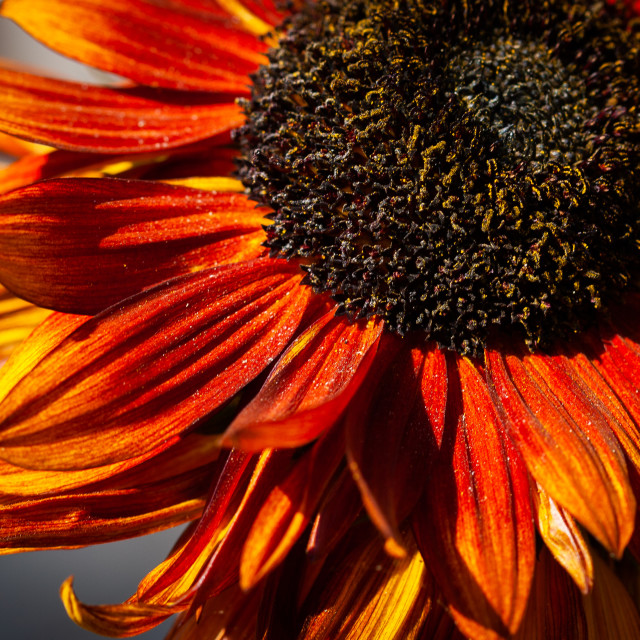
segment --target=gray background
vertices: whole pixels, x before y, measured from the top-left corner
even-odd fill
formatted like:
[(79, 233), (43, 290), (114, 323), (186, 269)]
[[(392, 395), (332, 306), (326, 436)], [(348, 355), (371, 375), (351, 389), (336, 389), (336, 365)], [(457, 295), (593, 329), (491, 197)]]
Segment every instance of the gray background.
[[(68, 619), (58, 596), (59, 585), (70, 575), (75, 575), (74, 586), (79, 597), (88, 604), (113, 604), (121, 602), (133, 594), (141, 578), (165, 557), (183, 528), (178, 528), (151, 536), (78, 550), (37, 552), (0, 557), (0, 640), (88, 640), (99, 637), (77, 627)], [(89, 82), (96, 82), (102, 79), (100, 74), (55, 54), (35, 42), (9, 21), (0, 18), (0, 57), (13, 59), (49, 70), (49, 74)], [(170, 626), (170, 621), (138, 637), (147, 640), (157, 640), (164, 638)]]

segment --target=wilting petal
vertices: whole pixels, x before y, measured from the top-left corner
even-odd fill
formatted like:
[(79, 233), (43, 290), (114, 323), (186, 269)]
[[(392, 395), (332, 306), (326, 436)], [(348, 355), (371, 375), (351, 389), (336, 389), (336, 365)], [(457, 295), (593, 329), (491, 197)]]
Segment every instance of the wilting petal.
[(400, 561), (392, 558), (385, 553), (380, 540), (369, 536), (363, 538), (355, 535), (342, 553), (330, 558), (324, 571), (318, 578), (316, 588), (305, 605), (306, 619), (303, 630), (299, 636), (300, 640), (331, 640), (338, 637), (347, 640), (372, 640), (383, 637), (387, 640), (411, 640), (420, 637), (421, 628), (430, 611), (433, 601), (433, 581), (428, 575), (421, 557), (415, 547), (415, 543), (409, 535), (403, 541), (403, 546), (407, 548), (407, 557)]
[[(1, 405), (0, 457), (15, 465), (34, 468), (75, 469), (104, 465), (140, 455), (188, 429), (234, 395), (269, 364), (290, 340), (310, 297), (310, 289), (299, 285), (301, 276), (294, 265), (266, 259), (198, 273), (174, 279), (127, 300), (122, 304), (86, 321), (43, 358), (10, 391)], [(22, 365), (13, 358), (15, 368)]]
[(0, 280), (15, 293), (42, 306), (73, 313), (94, 314), (154, 284), (198, 269), (258, 257), (263, 251), (259, 243), (265, 238), (261, 226), (267, 222), (253, 204), (242, 194), (213, 193), (152, 182), (114, 179), (62, 179), (42, 182), (13, 192), (0, 198)]
[(262, 53), (267, 47), (256, 37), (235, 29), (231, 21), (216, 16), (192, 15), (177, 3), (159, 3), (148, 0), (112, 0), (107, 4), (97, 0), (6, 0), (0, 10), (0, 14), (12, 19), (28, 32), (46, 45), (89, 65), (124, 76), (140, 84), (170, 88), (218, 92), (247, 93), (248, 75), (265, 61)]
[(254, 586), (286, 556), (307, 526), (316, 510), (328, 483), (343, 457), (344, 446), (342, 429), (333, 429), (319, 440), (302, 458), (298, 460), (290, 474), (270, 492), (258, 514), (244, 544), (240, 566), (240, 584), (243, 589), (248, 590)]
[(488, 373), (496, 403), (501, 407), (506, 425), (534, 478), (557, 502), (565, 508), (601, 542), (614, 553), (620, 556), (632, 533), (635, 514), (635, 500), (630, 488), (624, 457), (620, 445), (611, 430), (611, 423), (615, 418), (573, 371), (564, 357), (532, 354), (503, 355), (497, 351), (487, 350)]
[(534, 580), (526, 613), (519, 631), (513, 640), (596, 640), (600, 638), (618, 638), (606, 634), (602, 636), (587, 634), (587, 627), (580, 594), (565, 571), (553, 560), (548, 552), (543, 549), (536, 564)]
[(171, 607), (156, 605), (146, 605), (133, 602), (119, 605), (111, 605), (95, 606), (85, 605), (78, 600), (73, 589), (72, 578), (68, 578), (61, 587), (60, 595), (68, 615), (78, 625), (94, 633), (116, 637), (129, 637), (146, 631), (158, 625), (179, 609)]
[[(438, 450), (437, 433), (442, 431), (446, 394), (446, 362), (443, 354), (436, 346), (419, 348), (407, 344), (398, 353), (397, 348), (385, 363), (380, 352), (377, 357), (370, 378), (364, 383), (350, 407), (347, 416), (347, 454), (350, 467), (361, 491), (364, 504), (372, 520), (387, 540), (386, 550), (393, 555), (401, 556), (405, 553), (400, 544), (399, 523), (410, 513), (422, 492), (430, 463)], [(426, 389), (433, 397), (425, 398)]]
[(491, 397), (479, 371), (466, 359), (458, 358), (457, 375), (454, 361), (449, 361), (449, 398), (443, 447), (425, 492), (424, 506), (415, 510), (415, 529), (420, 549), (449, 604), (452, 615), (461, 630), (475, 640), (505, 636), (516, 631), (524, 613), (533, 574), (535, 555), (534, 533), (529, 481), (523, 462), (509, 439), (505, 437)]
[(225, 434), (224, 440), (228, 444), (251, 450), (258, 450), (265, 447), (293, 447), (305, 444), (316, 438), (336, 421), (353, 396), (374, 359), (383, 324), (375, 320), (352, 323), (342, 318), (335, 318), (332, 310), (317, 321), (290, 346), (277, 363), (265, 384), (256, 397), (236, 418)]
[(572, 517), (546, 493), (543, 489), (537, 486), (537, 517), (538, 529), (544, 542), (553, 555), (555, 559), (570, 575), (583, 594), (590, 592), (593, 582), (593, 567), (590, 553), (583, 536)]
[(178, 93), (145, 88), (115, 89), (102, 88), (66, 81), (42, 78), (23, 73), (0, 69), (0, 101), (3, 107), (0, 113), (0, 130), (15, 135), (64, 149), (110, 153), (156, 151), (189, 143), (229, 131), (243, 123), (244, 117), (239, 107), (231, 101), (221, 103), (213, 97), (190, 98)]
[(626, 589), (607, 565), (598, 555), (593, 556), (595, 572), (594, 587), (590, 595), (583, 597), (584, 609), (588, 627), (589, 639), (609, 638), (619, 640), (637, 640), (640, 636), (640, 617), (635, 605)]

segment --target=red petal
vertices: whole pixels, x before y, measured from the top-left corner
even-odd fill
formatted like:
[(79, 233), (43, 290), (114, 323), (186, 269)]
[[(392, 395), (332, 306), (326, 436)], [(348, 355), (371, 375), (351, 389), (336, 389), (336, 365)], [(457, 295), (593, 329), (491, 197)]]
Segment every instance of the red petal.
[(248, 75), (266, 60), (262, 55), (267, 46), (255, 37), (236, 29), (231, 21), (212, 15), (193, 15), (176, 3), (160, 3), (147, 0), (112, 0), (107, 4), (98, 0), (6, 0), (0, 10), (1, 15), (12, 19), (28, 32), (49, 47), (89, 65), (124, 76), (140, 84), (170, 88), (239, 93), (247, 93)]
[(264, 237), (261, 225), (267, 222), (245, 195), (211, 193), (158, 183), (112, 179), (64, 179), (47, 181), (15, 191), (0, 198), (0, 280), (16, 294), (41, 306), (73, 313), (94, 314), (155, 283), (202, 268), (254, 258), (264, 251), (259, 243)]
[[(610, 340), (600, 340), (591, 335), (582, 335), (579, 351), (567, 353), (566, 364), (572, 368), (571, 374), (578, 378), (580, 382), (588, 388), (585, 392), (591, 403), (598, 406), (601, 412), (608, 415), (608, 423), (629, 458), (640, 469), (640, 432), (637, 425), (640, 414), (632, 412), (640, 410), (637, 395), (638, 388), (633, 384), (640, 374), (640, 358), (637, 352), (633, 355), (633, 341), (616, 336)], [(622, 362), (627, 361), (626, 369), (620, 369), (616, 364), (620, 359), (620, 351), (623, 351)], [(629, 361), (635, 366), (634, 377), (629, 378)], [(618, 351), (618, 355), (611, 356), (609, 350)]]
[(283, 560), (306, 528), (315, 511), (328, 483), (344, 456), (344, 446), (342, 429), (333, 429), (318, 441), (309, 452), (296, 462), (295, 466), (289, 475), (270, 492), (258, 514), (244, 544), (240, 567), (240, 583), (242, 588), (247, 590), (253, 587), (268, 573)]
[(514, 636), (514, 640), (590, 640), (602, 639), (615, 636), (593, 636), (587, 633), (587, 627), (580, 595), (577, 589), (563, 569), (552, 559), (550, 554), (543, 550), (536, 565), (535, 576), (528, 607), (519, 632)]
[(240, 107), (231, 102), (221, 103), (213, 97), (193, 97), (179, 93), (144, 88), (124, 89), (107, 89), (77, 83), (51, 79), (0, 69), (0, 101), (3, 106), (0, 116), (0, 130), (56, 147), (79, 151), (110, 153), (157, 151), (204, 139), (240, 126), (245, 121)]
[(627, 590), (613, 572), (600, 557), (594, 555), (594, 562), (595, 574), (594, 587), (591, 594), (583, 598), (584, 608), (590, 639), (610, 638), (617, 640), (637, 640), (640, 636), (640, 616), (635, 604)]
[(506, 425), (533, 476), (551, 497), (565, 508), (611, 551), (620, 556), (632, 533), (635, 513), (635, 501), (629, 485), (625, 461), (620, 445), (611, 430), (612, 416), (576, 375), (563, 356), (529, 354), (505, 355), (490, 349), (487, 353), (487, 366), (494, 397), (504, 413)]
[[(429, 468), (439, 445), (437, 434), (443, 423), (434, 425), (431, 418), (443, 419), (446, 400), (446, 363), (444, 355), (437, 347), (419, 348), (406, 344), (399, 352), (395, 351), (384, 363), (380, 352), (372, 367), (372, 374), (361, 388), (347, 415), (347, 454), (351, 470), (362, 494), (364, 504), (372, 520), (387, 540), (386, 550), (393, 555), (403, 556), (398, 525), (411, 512), (422, 492)], [(434, 398), (425, 398), (423, 394), (428, 389)]]
[(331, 551), (347, 532), (351, 525), (362, 509), (362, 503), (358, 489), (348, 470), (344, 469), (335, 481), (325, 496), (319, 508), (310, 533), (307, 548), (308, 555), (313, 558), (324, 557)]
[(298, 285), (302, 276), (286, 262), (265, 259), (181, 277), (155, 287), (85, 322), (32, 368), (9, 392), (0, 408), (3, 429), (0, 433), (1, 457), (19, 466), (55, 469), (77, 469), (108, 464), (137, 456), (183, 432), (225, 402), (265, 368), (278, 355), (290, 339), (310, 298), (309, 288)]
[(441, 588), (459, 628), (475, 640), (507, 635), (516, 631), (524, 614), (534, 569), (535, 543), (528, 475), (518, 454), (504, 433), (482, 375), (467, 359), (458, 358), (459, 384), (452, 361), (449, 370), (450, 389), (445, 439), (441, 453), (426, 490), (424, 508), (415, 509), (415, 526), (419, 547)]
[(636, 467), (640, 470), (640, 434), (637, 426), (640, 422), (640, 387), (638, 383), (640, 379), (640, 345), (633, 338), (621, 335), (609, 334), (599, 337), (587, 336), (583, 345), (591, 357), (591, 363), (606, 381), (613, 393), (618, 397), (633, 420), (631, 424), (623, 422), (621, 426), (614, 423), (617, 435), (627, 454)]
[(255, 399), (238, 415), (225, 434), (225, 443), (254, 451), (267, 447), (294, 447), (303, 445), (316, 438), (336, 421), (358, 388), (374, 358), (383, 326), (380, 321), (363, 321), (352, 323), (343, 318), (335, 318), (332, 311), (317, 321), (298, 338), (281, 357)]

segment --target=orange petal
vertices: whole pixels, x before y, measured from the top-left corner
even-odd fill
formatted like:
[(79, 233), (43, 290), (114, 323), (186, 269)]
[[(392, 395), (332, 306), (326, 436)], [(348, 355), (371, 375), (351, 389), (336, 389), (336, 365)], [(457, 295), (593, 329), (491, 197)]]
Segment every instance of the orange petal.
[(202, 268), (258, 257), (262, 251), (264, 217), (244, 195), (206, 192), (193, 189), (145, 181), (113, 179), (68, 179), (43, 181), (0, 197), (0, 280), (16, 294), (41, 306), (72, 313), (94, 314), (158, 282)]
[(329, 482), (344, 454), (344, 446), (342, 429), (333, 429), (325, 435), (300, 459), (296, 463), (290, 474), (270, 492), (258, 514), (244, 544), (240, 566), (240, 584), (243, 589), (247, 590), (253, 587), (268, 573), (283, 560), (306, 528), (318, 505)]
[(630, 488), (624, 457), (619, 443), (610, 428), (614, 417), (574, 372), (564, 356), (531, 354), (503, 355), (497, 351), (487, 350), (487, 366), (494, 397), (504, 416), (505, 422), (532, 475), (551, 497), (566, 509), (614, 554), (620, 555), (632, 533), (635, 514), (635, 500)]
[(0, 14), (15, 21), (25, 30), (46, 45), (86, 64), (127, 77), (139, 84), (169, 88), (220, 92), (247, 93), (248, 75), (264, 62), (265, 45), (256, 37), (238, 30), (230, 20), (202, 13), (195, 15), (176, 2), (159, 4), (148, 0), (112, 0), (106, 5), (98, 0), (5, 0), (0, 10)]
[(502, 426), (484, 380), (477, 368), (467, 359), (457, 358), (457, 374), (454, 361), (449, 362), (449, 398), (443, 447), (426, 489), (424, 507), (415, 509), (415, 529), (420, 549), (444, 594), (458, 627), (473, 640), (503, 637), (516, 631), (524, 614), (534, 569), (535, 555), (533, 519), (528, 475), (518, 453), (502, 432)]
[[(295, 331), (310, 297), (310, 289), (301, 286), (298, 268), (285, 262), (265, 259), (179, 277), (133, 297), (122, 304), (86, 321), (33, 366), (29, 373), (17, 382), (0, 405), (0, 458), (25, 468), (78, 469), (108, 464), (135, 457), (180, 434), (228, 400), (260, 372), (280, 353)], [(19, 368), (23, 365), (14, 358), (7, 364)]]
[[(446, 400), (446, 360), (438, 347), (416, 347), (406, 344), (399, 353), (395, 352), (384, 362), (379, 352), (369, 377), (350, 406), (347, 416), (347, 454), (350, 467), (362, 494), (364, 504), (372, 520), (387, 540), (386, 551), (399, 557), (403, 555), (398, 524), (411, 512), (422, 492), (430, 465), (438, 449), (437, 434), (442, 425), (432, 424), (432, 415), (438, 420), (443, 419)], [(424, 390), (426, 385), (434, 396), (428, 399), (429, 405), (425, 406)]]
[(583, 597), (584, 609), (587, 622), (589, 640), (609, 638), (617, 640), (637, 640), (640, 636), (640, 615), (631, 597), (623, 585), (600, 557), (594, 554), (594, 562), (595, 574), (594, 587), (590, 595)]
[(567, 571), (583, 594), (589, 593), (593, 584), (593, 566), (590, 551), (579, 528), (572, 517), (545, 492), (541, 487), (537, 486), (536, 496), (538, 529), (543, 540), (557, 562)]
[(514, 636), (514, 640), (596, 640), (600, 638), (613, 638), (618, 636), (595, 636), (587, 635), (587, 627), (580, 594), (565, 571), (552, 559), (550, 554), (543, 549), (536, 564), (534, 581), (526, 613), (518, 633)]
[(73, 589), (73, 580), (70, 576), (61, 586), (60, 595), (68, 615), (78, 625), (94, 633), (120, 638), (133, 636), (148, 630), (158, 625), (179, 609), (164, 606), (133, 603), (124, 603), (120, 605), (111, 605), (95, 606), (85, 605), (78, 600)]
[(0, 69), (0, 101), (3, 106), (0, 116), (0, 131), (64, 149), (105, 153), (157, 151), (205, 139), (240, 126), (245, 120), (240, 108), (230, 100), (225, 103), (214, 97), (190, 98), (178, 93), (147, 88), (113, 89), (95, 87), (73, 82), (42, 78), (28, 74)]
[(281, 357), (257, 396), (237, 417), (226, 432), (224, 438), (225, 444), (255, 451), (267, 447), (294, 447), (303, 445), (316, 438), (336, 421), (353, 396), (373, 362), (383, 325), (380, 321), (361, 321), (352, 323), (343, 318), (335, 318), (332, 310), (317, 321), (294, 342)]
[(109, 490), (39, 499), (0, 507), (0, 545), (4, 549), (28, 547), (33, 548), (69, 548), (123, 539), (155, 532), (196, 518), (201, 512), (204, 505), (204, 497), (211, 480), (211, 469), (205, 466), (178, 476), (151, 483), (135, 489)]
[(316, 589), (305, 606), (307, 613), (305, 624), (299, 636), (300, 640), (330, 640), (337, 638), (348, 640), (373, 640), (377, 638), (388, 640), (412, 640), (423, 637), (421, 631), (433, 604), (433, 584), (411, 537), (407, 536), (403, 541), (403, 546), (407, 548), (407, 557), (399, 562), (385, 553), (380, 540), (355, 537), (344, 551), (329, 560), (325, 571), (318, 577)]
[[(49, 495), (57, 495), (82, 488), (88, 488), (122, 486), (123, 478), (129, 478), (134, 474), (142, 474), (146, 471), (153, 471), (154, 477), (159, 474), (163, 465), (169, 463), (173, 469), (184, 456), (197, 455), (200, 460), (213, 460), (218, 454), (212, 455), (211, 445), (203, 446), (199, 443), (203, 437), (195, 433), (179, 439), (173, 446), (167, 447), (166, 443), (139, 456), (118, 463), (75, 471), (56, 471), (23, 469), (0, 460), (0, 492), (11, 495), (15, 501), (20, 496), (42, 497)], [(206, 441), (211, 441), (210, 436)]]

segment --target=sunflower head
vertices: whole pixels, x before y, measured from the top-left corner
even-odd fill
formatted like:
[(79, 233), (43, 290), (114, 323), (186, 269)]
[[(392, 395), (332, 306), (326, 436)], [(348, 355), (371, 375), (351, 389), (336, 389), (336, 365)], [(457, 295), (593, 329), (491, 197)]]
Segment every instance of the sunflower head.
[(252, 99), (243, 101), (248, 123), (235, 134), (244, 151), (239, 174), (255, 200), (274, 209), (266, 243), (273, 256), (301, 258), (312, 288), (329, 293), (349, 318), (382, 316), (388, 328), (403, 335), (415, 329), (461, 353), (479, 354), (492, 330), (520, 332), (531, 347), (550, 344), (551, 339), (570, 335), (593, 323), (596, 313), (637, 277), (640, 189), (637, 109), (640, 102), (640, 60), (637, 33), (625, 29), (620, 14), (602, 5), (548, 2), (522, 3), (354, 2), (322, 1), (309, 6), (281, 28), (277, 47), (268, 52), (270, 62), (253, 75)]

